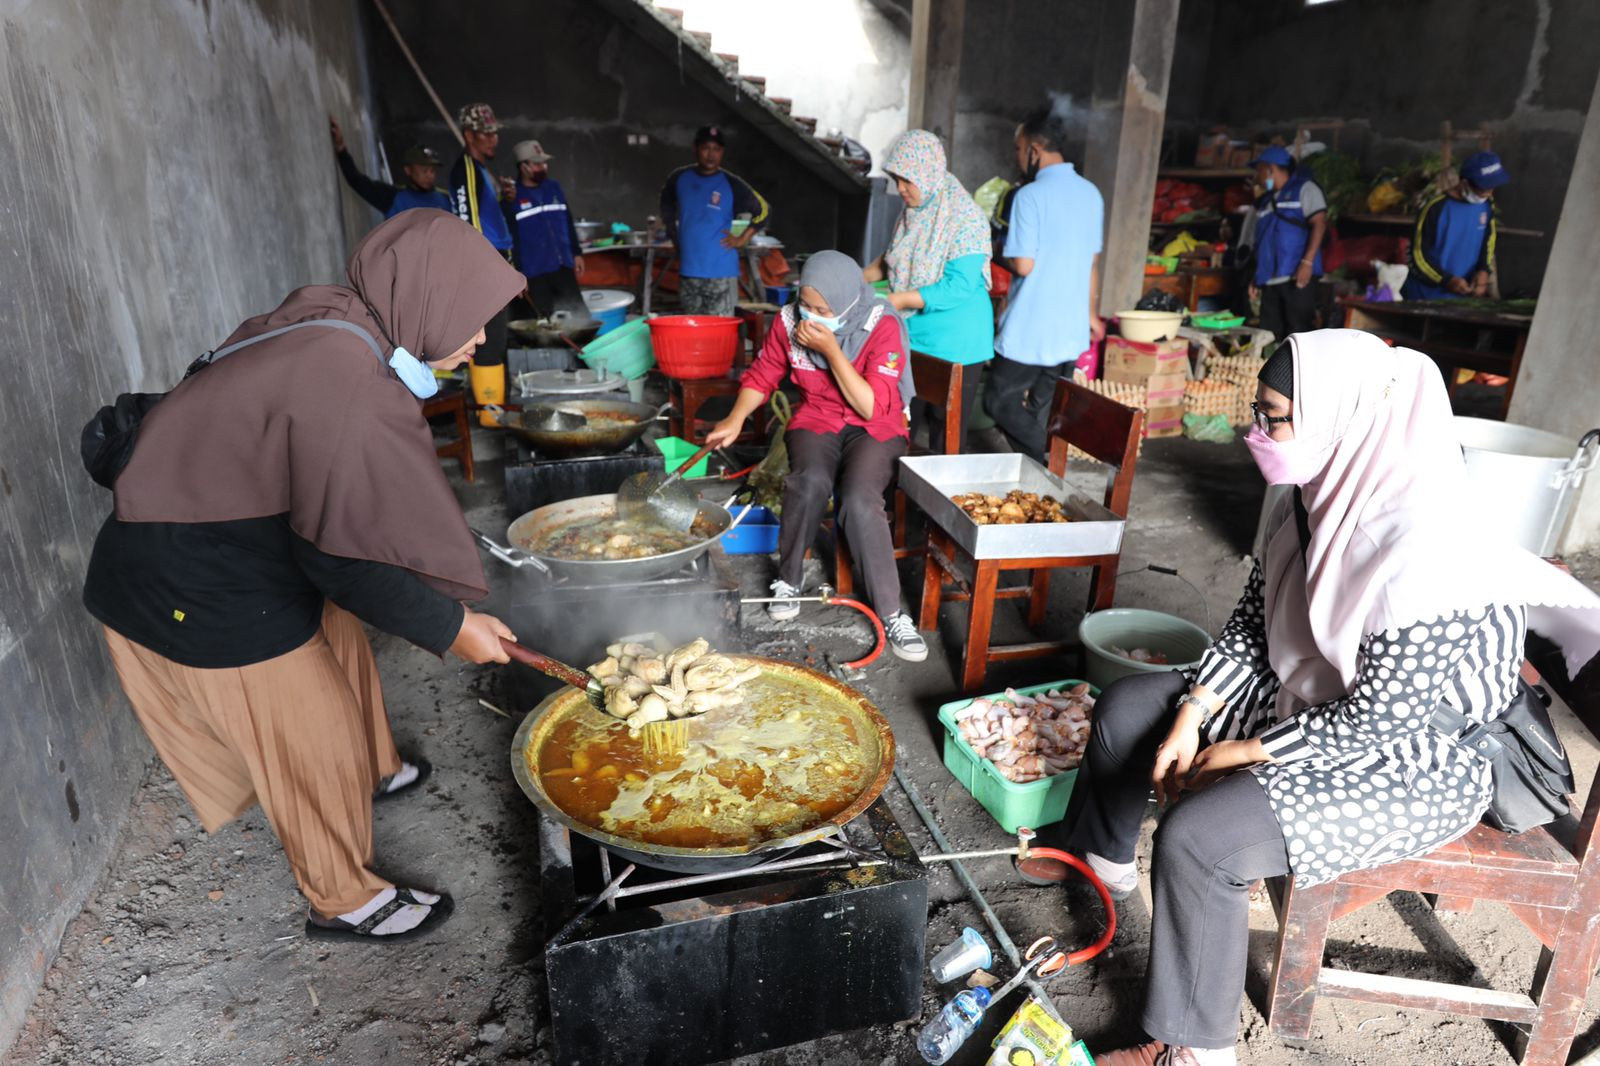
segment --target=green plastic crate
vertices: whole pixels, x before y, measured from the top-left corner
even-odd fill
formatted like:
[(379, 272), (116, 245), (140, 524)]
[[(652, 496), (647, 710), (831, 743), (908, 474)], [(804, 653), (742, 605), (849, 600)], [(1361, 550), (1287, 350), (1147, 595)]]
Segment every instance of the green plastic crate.
[[(943, 764), (997, 821), (1006, 832), (1011, 833), (1021, 826), (1037, 828), (1062, 820), (1078, 773), (1077, 768), (1032, 782), (1018, 783), (1005, 778), (989, 759), (979, 757), (961, 736), (954, 715), (979, 698), (1005, 700), (1005, 692), (951, 702), (940, 707), (937, 717), (945, 729)], [(1068, 689), (1084, 682), (1073, 678), (1016, 689), (1019, 694), (1030, 695), (1056, 689)], [(1089, 692), (1098, 699), (1100, 690), (1091, 685)]]
[[(665, 470), (670, 473), (690, 457), (699, 449), (699, 445), (681, 438), (670, 436), (663, 436), (652, 442), (663, 456)], [(709, 460), (708, 456), (701, 459), (687, 470), (683, 476), (687, 478), (706, 477)]]

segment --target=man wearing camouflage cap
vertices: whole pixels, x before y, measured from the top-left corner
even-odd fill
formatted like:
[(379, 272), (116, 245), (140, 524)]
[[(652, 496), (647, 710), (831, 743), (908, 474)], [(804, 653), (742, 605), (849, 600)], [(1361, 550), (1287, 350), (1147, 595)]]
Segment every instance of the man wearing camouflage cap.
[[(465, 149), (450, 171), (450, 198), (456, 215), (479, 231), (492, 245), (510, 260), (514, 240), (498, 201), (510, 194), (510, 181), (499, 182), (488, 167), (497, 150), (500, 126), (489, 104), (480, 102), (463, 107), (458, 117)], [(485, 327), (486, 341), (475, 352), (468, 372), (474, 397), (479, 406), (505, 402), (506, 313), (503, 308)], [(491, 427), (498, 423), (489, 412), (479, 412), (480, 424)]]
[(410, 208), (427, 207), (450, 211), (452, 206), (448, 198), (435, 187), (440, 158), (430, 149), (417, 144), (410, 147), (403, 156), (401, 169), (406, 178), (405, 184), (397, 186), (368, 177), (361, 173), (347, 149), (339, 124), (329, 116), (330, 131), (338, 165), (345, 180), (357, 194), (388, 218)]

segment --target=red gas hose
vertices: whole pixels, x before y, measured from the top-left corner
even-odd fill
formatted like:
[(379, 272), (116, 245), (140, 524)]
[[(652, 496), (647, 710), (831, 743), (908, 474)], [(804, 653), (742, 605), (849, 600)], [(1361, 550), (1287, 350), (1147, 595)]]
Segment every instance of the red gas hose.
[(820, 599), (826, 605), (841, 605), (851, 607), (863, 613), (870, 621), (876, 635), (876, 642), (870, 653), (860, 659), (842, 664), (846, 669), (860, 669), (876, 660), (883, 652), (886, 641), (886, 635), (881, 621), (873, 610), (860, 601), (850, 597), (836, 596), (825, 596)]
[(1061, 861), (1081, 874), (1095, 889), (1099, 895), (1106, 915), (1106, 927), (1100, 938), (1089, 946), (1068, 954), (1066, 964), (1070, 966), (1085, 962), (1097, 956), (1109, 946), (1116, 930), (1116, 918), (1113, 900), (1103, 883), (1087, 864), (1075, 856), (1055, 848), (1041, 847), (1028, 847), (1028, 857), (1038, 856)]

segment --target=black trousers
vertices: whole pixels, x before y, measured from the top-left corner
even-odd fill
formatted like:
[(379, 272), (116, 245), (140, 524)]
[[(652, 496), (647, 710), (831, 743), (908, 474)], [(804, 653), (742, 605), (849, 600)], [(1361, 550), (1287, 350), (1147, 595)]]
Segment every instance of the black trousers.
[(1047, 423), (1057, 381), (1072, 372), (1075, 361), (1049, 366), (1039, 366), (1017, 362), (997, 354), (990, 365), (985, 409), (1018, 450), (1040, 462), (1047, 462)]
[(779, 578), (798, 588), (802, 582), (805, 550), (813, 544), (830, 497), (836, 497), (836, 522), (860, 565), (871, 606), (884, 618), (900, 609), (900, 584), (893, 553), (892, 535), (885, 508), (885, 493), (900, 457), (906, 454), (909, 442), (903, 436), (880, 442), (859, 426), (847, 426), (838, 434), (789, 429), (785, 437), (790, 469), (785, 484), (779, 538)]
[(1314, 282), (1303, 288), (1298, 287), (1292, 279), (1285, 282), (1261, 286), (1260, 327), (1273, 333), (1275, 339), (1281, 340), (1291, 333), (1310, 331), (1315, 328), (1316, 287)]
[[(1198, 792), (1188, 794), (1162, 816), (1156, 835), (1152, 867), (1153, 911), (1143, 1026), (1150, 1037), (1169, 1044), (1205, 1048), (1234, 1047), (1247, 967), (1249, 885), (1259, 879), (1289, 872), (1285, 838), (1264, 791), (1252, 773), (1241, 770)], [(1126, 677), (1106, 687), (1095, 709), (1089, 744), (1062, 823), (1045, 834), (1076, 855), (1091, 851), (1115, 862), (1132, 862), (1147, 801), (1156, 748), (1167, 735), (1175, 716), (1175, 701), (1189, 687), (1181, 674), (1175, 671)]]
[[(910, 406), (911, 423), (912, 427), (925, 426), (927, 431), (930, 451), (937, 454), (945, 454), (944, 438), (946, 429), (945, 408), (914, 397)], [(977, 394), (984, 370), (984, 363), (964, 365), (960, 403), (961, 411), (958, 429), (958, 452), (965, 452), (968, 424), (977, 400)]]
[(551, 272), (527, 277), (529, 300), (538, 317), (549, 317), (555, 310), (564, 310), (580, 316), (588, 313), (573, 268), (569, 267), (560, 267)]

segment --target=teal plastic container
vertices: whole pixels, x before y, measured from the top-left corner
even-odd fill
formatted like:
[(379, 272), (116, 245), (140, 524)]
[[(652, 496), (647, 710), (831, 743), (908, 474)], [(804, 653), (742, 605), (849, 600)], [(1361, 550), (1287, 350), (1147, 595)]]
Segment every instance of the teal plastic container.
[[(978, 699), (1005, 699), (1002, 692), (948, 703), (939, 708), (937, 717), (945, 729), (943, 764), (997, 821), (1006, 832), (1013, 833), (1020, 825), (1036, 828), (1060, 821), (1064, 815), (1078, 772), (1074, 769), (1033, 782), (1017, 783), (1005, 778), (990, 760), (977, 755), (961, 736), (954, 715)], [(1015, 689), (1019, 694), (1030, 695), (1056, 689), (1068, 689), (1084, 682), (1074, 678)], [(1097, 698), (1101, 691), (1091, 684), (1091, 694)]]
[[(1077, 632), (1085, 652), (1085, 670), (1091, 683), (1103, 687), (1120, 678), (1134, 674), (1164, 672), (1196, 666), (1212, 642), (1211, 636), (1201, 627), (1176, 616), (1146, 609), (1114, 608), (1085, 614)], [(1169, 661), (1164, 664), (1143, 663), (1117, 654), (1112, 647), (1128, 650), (1142, 648), (1165, 655)]]
[[(670, 472), (693, 455), (698, 450), (699, 445), (681, 438), (665, 436), (655, 440), (653, 443), (663, 456), (665, 469)], [(708, 456), (698, 461), (683, 476), (687, 478), (706, 477), (709, 460)]]
[(640, 318), (625, 323), (592, 341), (581, 350), (580, 358), (589, 367), (596, 368), (603, 363), (607, 372), (632, 380), (642, 377), (656, 364), (647, 319)]

